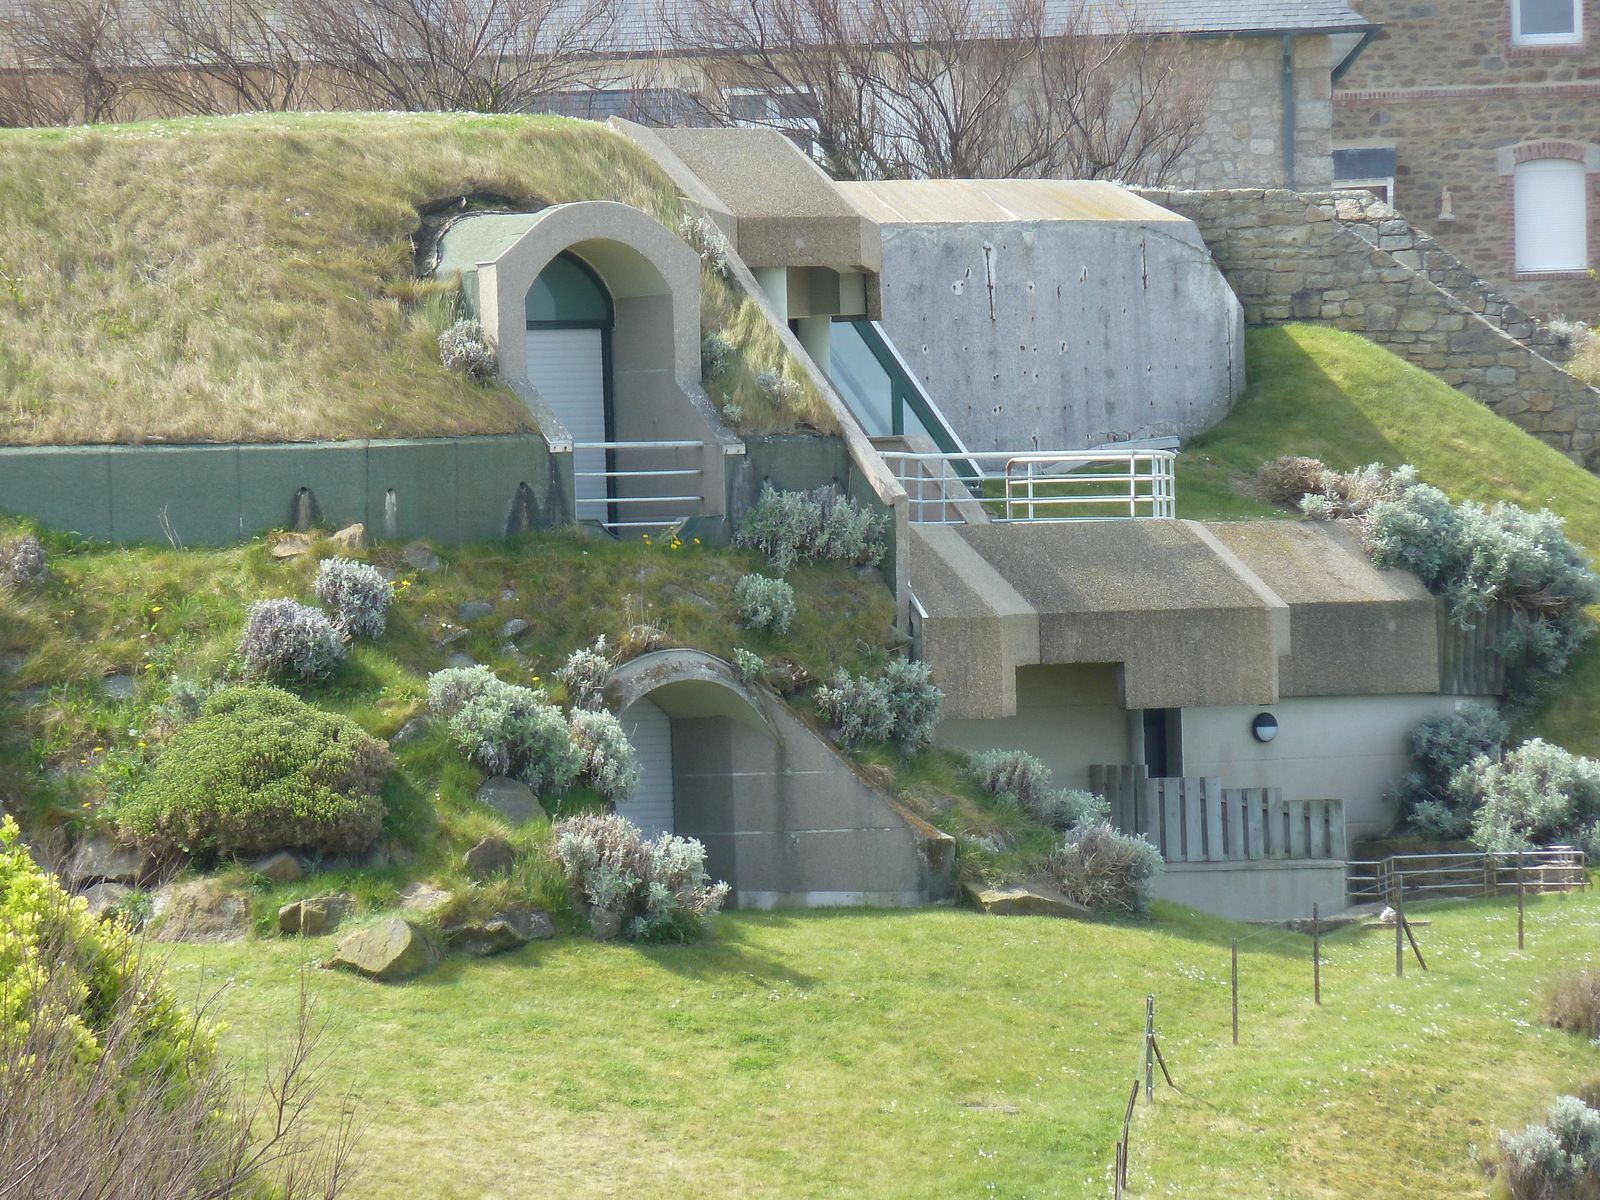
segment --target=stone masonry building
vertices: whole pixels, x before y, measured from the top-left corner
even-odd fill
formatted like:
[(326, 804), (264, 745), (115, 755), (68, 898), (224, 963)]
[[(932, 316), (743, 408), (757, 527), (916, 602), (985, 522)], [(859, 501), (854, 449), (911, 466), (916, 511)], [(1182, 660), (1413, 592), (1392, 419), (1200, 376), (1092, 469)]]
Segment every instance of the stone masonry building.
[(1336, 175), (1370, 183), (1407, 218), (1517, 304), (1536, 314), (1600, 319), (1600, 286), (1593, 273), (1600, 247), (1600, 52), (1596, 42), (1600, 5), (1588, 0), (1355, 0), (1363, 16), (1383, 29), (1340, 80), (1333, 102)]

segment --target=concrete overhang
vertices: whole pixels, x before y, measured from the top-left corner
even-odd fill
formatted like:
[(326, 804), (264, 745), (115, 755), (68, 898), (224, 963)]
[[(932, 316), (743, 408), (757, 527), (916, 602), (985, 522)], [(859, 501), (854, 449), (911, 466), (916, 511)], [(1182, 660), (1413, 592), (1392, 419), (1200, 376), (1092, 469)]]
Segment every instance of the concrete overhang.
[(829, 177), (787, 137), (774, 129), (670, 128), (642, 130), (624, 121), (615, 126), (654, 156), (683, 191), (727, 231), (741, 259), (751, 268), (812, 267), (877, 272), (882, 265), (877, 226), (858, 212)]
[(1279, 664), (1279, 692), (1286, 697), (1419, 694), (1437, 692), (1440, 683), (1435, 600), (1417, 578), (1405, 571), (1376, 569), (1352, 532), (1334, 523), (1258, 522), (1214, 523), (1207, 528), (1290, 606), (1291, 650)]

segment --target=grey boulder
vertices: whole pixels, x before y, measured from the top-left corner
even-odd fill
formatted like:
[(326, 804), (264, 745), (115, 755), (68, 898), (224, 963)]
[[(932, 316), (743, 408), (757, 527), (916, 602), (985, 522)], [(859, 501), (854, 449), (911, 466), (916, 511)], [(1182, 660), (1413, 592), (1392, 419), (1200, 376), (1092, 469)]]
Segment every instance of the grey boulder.
[(1093, 918), (1093, 912), (1088, 907), (1071, 900), (1056, 890), (1041, 885), (1026, 883), (1004, 888), (973, 888), (968, 891), (969, 897), (978, 909), (992, 915), (1040, 915), (1085, 920)]
[(437, 571), (442, 565), (440, 559), (424, 541), (413, 541), (404, 548), (400, 559), (406, 564), (421, 572)]
[(95, 837), (80, 843), (73, 854), (67, 868), (68, 877), (75, 886), (81, 887), (94, 882), (112, 882), (135, 884), (154, 871), (154, 862), (141, 851), (120, 844), (106, 837)]
[(513, 847), (501, 837), (488, 836), (481, 840), (463, 855), (463, 865), (467, 875), (480, 880), (509, 872), (514, 863), (515, 856)]
[(238, 941), (246, 937), (250, 929), (249, 899), (241, 893), (226, 891), (210, 880), (200, 880), (163, 890), (156, 906), (164, 912), (164, 918), (155, 936), (156, 941), (165, 943), (214, 944)]
[(353, 898), (343, 894), (331, 894), (299, 900), (281, 907), (278, 914), (278, 930), (284, 935), (319, 936), (333, 931), (354, 908)]
[(285, 850), (280, 850), (248, 863), (247, 867), (252, 873), (264, 876), (275, 883), (287, 883), (300, 879), (304, 872), (294, 856)]
[(481, 600), (473, 600), (462, 603), (458, 608), (458, 620), (464, 623), (471, 623), (487, 617), (493, 613), (494, 607), (493, 602)]
[(323, 965), (352, 970), (366, 977), (385, 982), (408, 978), (432, 969), (440, 960), (440, 954), (421, 929), (402, 918), (392, 918), (379, 924), (349, 934), (338, 941), (334, 956)]
[(546, 913), (514, 908), (497, 912), (484, 921), (464, 923), (444, 930), (444, 936), (451, 947), (472, 956), (484, 957), (515, 949), (532, 940), (553, 938), (556, 932), (552, 918)]
[(522, 824), (544, 814), (532, 789), (520, 781), (509, 777), (500, 776), (488, 779), (475, 793), (475, 799), (491, 807), (513, 825)]
[(134, 893), (135, 889), (127, 885), (113, 882), (105, 882), (92, 885), (81, 893), (87, 902), (90, 913), (98, 917), (121, 904), (126, 898)]

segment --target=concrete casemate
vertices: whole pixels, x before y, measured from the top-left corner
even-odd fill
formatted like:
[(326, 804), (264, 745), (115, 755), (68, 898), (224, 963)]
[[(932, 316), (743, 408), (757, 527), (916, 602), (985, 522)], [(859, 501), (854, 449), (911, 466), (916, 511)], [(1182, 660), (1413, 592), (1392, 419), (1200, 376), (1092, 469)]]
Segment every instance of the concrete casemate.
[(1108, 182), (1041, 180), (920, 180), (839, 183), (837, 189), (879, 227), (882, 242), (881, 317), (884, 327), (939, 409), (971, 449), (1075, 449), (1109, 442), (1200, 433), (1226, 416), (1244, 383), (1243, 311), (1192, 222)]
[(674, 649), (647, 654), (617, 667), (605, 689), (606, 702), (616, 712), (646, 698), (670, 717), (672, 735), (674, 828), (705, 843), (709, 873), (732, 884), (735, 905), (760, 908), (847, 905), (911, 906), (951, 900), (953, 894), (954, 840), (904, 809), (769, 689), (741, 684), (725, 662), (701, 651)]

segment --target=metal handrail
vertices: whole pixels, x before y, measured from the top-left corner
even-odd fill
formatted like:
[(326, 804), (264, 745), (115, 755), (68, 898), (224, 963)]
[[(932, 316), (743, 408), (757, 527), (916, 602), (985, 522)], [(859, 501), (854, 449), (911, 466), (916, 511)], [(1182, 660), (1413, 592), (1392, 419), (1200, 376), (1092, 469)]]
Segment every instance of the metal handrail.
[[(608, 519), (598, 520), (600, 525), (611, 531), (672, 528), (704, 510), (705, 496), (679, 494), (686, 485), (681, 483), (675, 488), (661, 488), (675, 494), (643, 495), (615, 495), (615, 481), (681, 480), (691, 476), (704, 477), (704, 466), (674, 467), (658, 469), (638, 469), (574, 470), (574, 480), (605, 480), (607, 496), (582, 497), (577, 500), (579, 519), (590, 519), (588, 512), (603, 511)], [(572, 443), (574, 451), (606, 451), (608, 468), (613, 465), (612, 457), (616, 452), (680, 450), (704, 450), (707, 443), (696, 440), (654, 440), (650, 441), (605, 441)], [(669, 515), (651, 519), (623, 519), (629, 507), (641, 505), (672, 506)]]
[(1587, 854), (1574, 847), (1560, 845), (1523, 851), (1456, 852), (1391, 856), (1380, 860), (1353, 860), (1346, 863), (1348, 897), (1353, 901), (1363, 899), (1387, 903), (1401, 883), (1407, 896), (1420, 898), (1471, 897), (1496, 895), (1516, 888), (1519, 874), (1526, 890), (1534, 892), (1580, 890), (1588, 886)]
[[(979, 503), (991, 521), (1026, 522), (1119, 519), (1172, 519), (1175, 515), (1175, 453), (1169, 450), (1141, 448), (1128, 450), (1016, 451), (929, 453), (882, 450), (880, 454), (905, 489), (910, 503), (908, 518), (915, 523), (960, 524), (968, 519), (961, 506)], [(1085, 471), (1094, 464), (1119, 464), (1122, 470)], [(1116, 510), (1078, 514), (1071, 510), (1087, 506)], [(996, 470), (981, 467), (986, 462), (1003, 464)], [(1061, 489), (1085, 489), (1087, 494), (1075, 494)], [(1115, 493), (1093, 490), (1116, 486)], [(968, 475), (973, 467), (980, 471), (975, 479)], [(987, 494), (991, 483), (998, 495)]]

